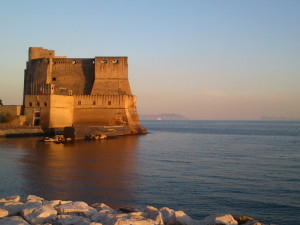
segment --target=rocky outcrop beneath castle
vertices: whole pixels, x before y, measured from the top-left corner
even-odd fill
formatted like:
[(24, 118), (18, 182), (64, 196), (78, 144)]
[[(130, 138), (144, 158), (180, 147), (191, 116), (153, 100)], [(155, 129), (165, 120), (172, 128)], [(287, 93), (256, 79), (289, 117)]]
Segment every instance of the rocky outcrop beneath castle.
[(30, 224), (65, 225), (150, 225), (242, 225), (261, 225), (261, 223), (249, 217), (234, 217), (229, 214), (221, 213), (208, 216), (201, 220), (194, 220), (182, 211), (175, 211), (166, 207), (159, 209), (148, 205), (143, 211), (139, 211), (131, 207), (125, 207), (115, 210), (103, 203), (95, 203), (91, 205), (81, 201), (71, 201), (53, 200), (49, 201), (37, 196), (29, 195), (27, 198), (21, 201), (19, 196), (12, 196), (0, 199), (0, 225), (26, 225)]
[(82, 140), (86, 138), (88, 136), (94, 135), (95, 136), (100, 136), (104, 135), (107, 137), (121, 136), (126, 135), (141, 134), (145, 134), (148, 132), (147, 131), (143, 126), (139, 125), (124, 125), (120, 126), (83, 126), (65, 127), (63, 134), (65, 138), (65, 139), (69, 138), (73, 140)]

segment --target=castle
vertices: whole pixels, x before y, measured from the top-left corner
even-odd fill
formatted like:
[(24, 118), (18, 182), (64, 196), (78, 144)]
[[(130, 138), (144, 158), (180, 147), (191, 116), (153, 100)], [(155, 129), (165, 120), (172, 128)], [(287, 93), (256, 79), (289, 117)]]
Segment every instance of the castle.
[(41, 48), (42, 47), (29, 47), (29, 60), (26, 66), (24, 78), (23, 108), (18, 110), (23, 112), (23, 121), (24, 125), (39, 126), (43, 128), (60, 128), (74, 126), (140, 126), (136, 106), (136, 96), (132, 95), (128, 79), (128, 57), (106, 57), (84, 58), (68, 58), (64, 56), (55, 56), (55, 51)]

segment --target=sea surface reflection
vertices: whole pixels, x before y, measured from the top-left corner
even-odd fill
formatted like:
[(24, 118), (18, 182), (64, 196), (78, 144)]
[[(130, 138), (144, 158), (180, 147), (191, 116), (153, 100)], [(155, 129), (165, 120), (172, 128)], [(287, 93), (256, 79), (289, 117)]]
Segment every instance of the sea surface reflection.
[(37, 138), (28, 138), (0, 139), (0, 197), (19, 194), (24, 197), (28, 194), (36, 194), (46, 199), (81, 200), (89, 203), (103, 202), (115, 208), (124, 205), (130, 205), (142, 210), (148, 205), (160, 208), (165, 206), (177, 210), (182, 210), (195, 219), (200, 219), (210, 214), (218, 212), (227, 212), (236, 216), (246, 215), (257, 219), (266, 224), (296, 225), (300, 223), (294, 215), (299, 215), (300, 209), (300, 121), (289, 121), (283, 122), (277, 121), (143, 121), (143, 125), (147, 128), (150, 133), (146, 135), (121, 137), (109, 140), (90, 142), (77, 142), (73, 144), (40, 143)]
[[(2, 147), (2, 153), (8, 153), (1, 156), (1, 169), (6, 164), (10, 166), (15, 164), (15, 168), (11, 168), (14, 172), (15, 179), (22, 183), (20, 194), (28, 193), (33, 193), (48, 199), (76, 199), (86, 201), (90, 203), (97, 202), (106, 202), (110, 204), (114, 207), (130, 202), (132, 190), (132, 184), (137, 182), (136, 169), (136, 147), (139, 136), (129, 136), (109, 140), (89, 142), (84, 141), (73, 144), (60, 144), (39, 142), (37, 138), (0, 139), (0, 143)], [(17, 194), (18, 190), (9, 191), (20, 185), (14, 185), (6, 190), (7, 194)], [(14, 156), (11, 155), (13, 148)], [(23, 151), (16, 151), (18, 148)]]

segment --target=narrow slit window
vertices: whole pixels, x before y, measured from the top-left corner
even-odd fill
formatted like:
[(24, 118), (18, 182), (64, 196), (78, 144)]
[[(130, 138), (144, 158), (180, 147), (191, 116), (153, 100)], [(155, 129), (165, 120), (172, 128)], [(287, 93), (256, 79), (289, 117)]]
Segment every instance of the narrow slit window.
[(47, 106), (47, 102), (44, 102), (44, 106)]
[(41, 103), (37, 102), (37, 106), (40, 106), (40, 104)]
[(53, 76), (52, 81), (56, 81), (56, 77), (54, 77)]
[(78, 105), (81, 105), (81, 101), (78, 101)]
[(31, 103), (30, 101), (29, 106), (32, 107), (32, 102)]
[(110, 106), (111, 105), (111, 101), (108, 101), (108, 105)]
[(96, 105), (96, 101), (93, 101), (93, 105)]

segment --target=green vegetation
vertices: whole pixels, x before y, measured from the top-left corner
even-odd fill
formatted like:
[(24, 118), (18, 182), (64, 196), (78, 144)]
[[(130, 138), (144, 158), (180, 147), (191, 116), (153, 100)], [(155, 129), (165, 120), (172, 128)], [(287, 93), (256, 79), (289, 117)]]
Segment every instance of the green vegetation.
[(11, 121), (12, 117), (11, 118), (11, 113), (7, 111), (4, 111), (0, 112), (0, 123), (6, 123), (10, 121)]

